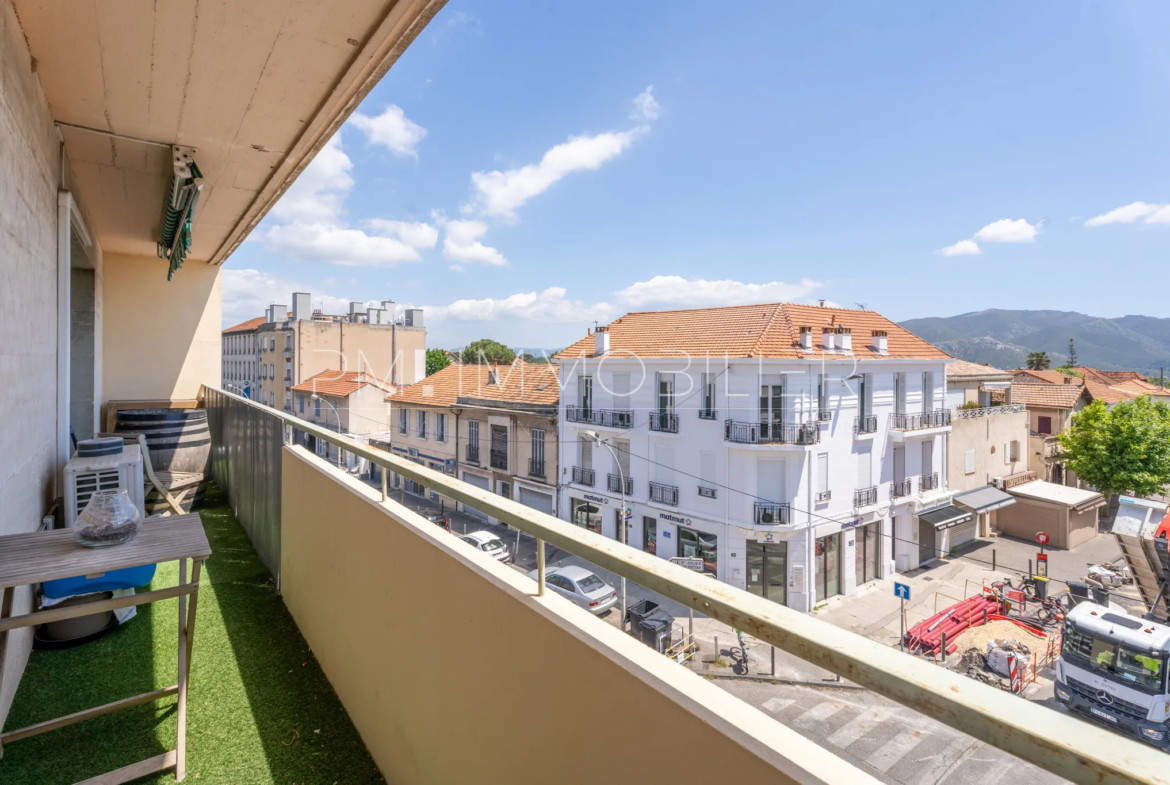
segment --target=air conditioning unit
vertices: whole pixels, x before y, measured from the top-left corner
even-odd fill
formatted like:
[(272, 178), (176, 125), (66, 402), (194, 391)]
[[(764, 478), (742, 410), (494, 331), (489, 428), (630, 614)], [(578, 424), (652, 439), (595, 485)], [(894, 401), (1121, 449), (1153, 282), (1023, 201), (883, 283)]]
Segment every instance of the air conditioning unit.
[(995, 477), (991, 479), (991, 484), (996, 488), (1002, 490), (1004, 486), (1004, 482), (1002, 477)]
[(93, 494), (98, 491), (124, 489), (143, 517), (145, 517), (144, 497), (143, 464), (139, 445), (126, 445), (120, 453), (93, 457), (84, 457), (76, 455), (68, 461), (64, 470), (66, 490), (65, 509), (65, 525), (71, 528), (77, 517), (85, 508)]

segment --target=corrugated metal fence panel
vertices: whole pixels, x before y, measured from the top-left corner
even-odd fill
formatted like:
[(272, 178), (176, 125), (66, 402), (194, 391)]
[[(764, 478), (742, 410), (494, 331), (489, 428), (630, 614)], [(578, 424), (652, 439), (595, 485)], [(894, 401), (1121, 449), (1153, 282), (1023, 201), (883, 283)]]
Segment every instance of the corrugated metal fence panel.
[(238, 402), (216, 390), (204, 387), (204, 393), (212, 441), (211, 468), (214, 479), (226, 493), (233, 512), (243, 527), (260, 558), (274, 576), (278, 589), (280, 585), (281, 505), (281, 467), (284, 427), (282, 419), (257, 407)]

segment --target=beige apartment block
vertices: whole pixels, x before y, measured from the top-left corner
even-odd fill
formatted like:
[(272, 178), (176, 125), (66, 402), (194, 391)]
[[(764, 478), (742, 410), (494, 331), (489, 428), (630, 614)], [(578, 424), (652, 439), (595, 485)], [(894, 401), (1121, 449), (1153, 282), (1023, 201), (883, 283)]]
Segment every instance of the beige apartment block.
[(223, 331), (225, 352), (235, 334), (254, 328), (256, 377), (233, 383), (249, 390), (249, 397), (276, 408), (292, 411), (291, 388), (326, 371), (338, 373), (360, 372), (392, 386), (409, 385), (425, 377), (426, 334), (422, 310), (408, 310), (404, 318), (393, 319), (393, 302), (384, 301), (386, 308), (359, 310), (357, 303), (351, 304), (350, 315), (332, 316), (310, 310), (308, 293), (293, 293), (293, 310), (283, 305), (271, 305), (259, 325), (249, 329), (250, 321)]
[[(333, 430), (361, 441), (368, 441), (372, 438), (386, 438), (389, 433), (389, 417), (386, 396), (394, 387), (369, 374), (358, 372), (340, 372), (326, 370), (291, 388), (289, 392), (294, 415), (329, 430)], [(320, 455), (359, 472), (369, 470), (355, 456), (341, 453), (334, 447), (307, 435), (304, 441), (309, 449)]]
[(960, 507), (966, 507), (977, 515), (977, 535), (986, 536), (999, 528), (997, 520), (1000, 510), (1015, 503), (1013, 498), (997, 487), (1000, 479), (1024, 470), (1028, 435), (1028, 414), (1024, 405), (1012, 398), (1012, 374), (994, 367), (957, 360), (947, 370), (947, 387), (948, 405), (953, 409), (952, 430), (947, 443), (947, 481)]
[[(391, 407), (391, 449), (427, 466), (453, 474), (467, 482), (553, 515), (557, 498), (557, 405), (560, 399), (556, 367), (549, 364), (531, 364), (518, 361), (510, 365), (452, 365), (388, 397)], [(395, 475), (390, 478), (390, 487), (422, 495), (426, 490)], [(462, 504), (463, 512), (488, 521), (485, 515)], [(431, 500), (454, 506), (455, 501), (433, 493)]]

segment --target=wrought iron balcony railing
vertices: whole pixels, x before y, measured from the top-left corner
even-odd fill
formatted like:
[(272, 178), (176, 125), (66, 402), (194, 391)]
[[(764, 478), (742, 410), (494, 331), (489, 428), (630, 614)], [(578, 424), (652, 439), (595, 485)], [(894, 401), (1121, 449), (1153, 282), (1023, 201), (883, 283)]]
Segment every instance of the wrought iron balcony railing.
[(679, 498), (679, 487), (655, 482), (650, 482), (650, 500), (659, 503), (678, 506)]
[(713, 487), (702, 486), (698, 486), (698, 496), (706, 498), (715, 499), (717, 496), (717, 489)]
[(877, 429), (877, 417), (873, 415), (855, 417), (854, 424), (854, 433), (858, 435), (876, 433)]
[(627, 429), (633, 427), (634, 415), (633, 410), (615, 409), (607, 409), (585, 408), (577, 406), (566, 406), (566, 418), (567, 422), (589, 424), (619, 429)]
[(610, 473), (607, 476), (607, 486), (609, 491), (615, 493), (623, 493), (628, 496), (633, 495), (633, 480), (629, 477), (624, 477), (624, 486), (622, 475)]
[(944, 409), (938, 409), (928, 412), (911, 414), (907, 413), (896, 413), (891, 415), (890, 426), (893, 430), (908, 431), (950, 426), (952, 418), (950, 410)]
[(699, 419), (712, 420), (717, 420), (717, 411), (713, 409), (706, 409), (700, 408), (698, 411), (698, 415)]
[(923, 492), (937, 489), (939, 486), (939, 477), (938, 473), (920, 474), (919, 481), (919, 486), (920, 492)]
[(531, 458), (529, 460), (529, 475), (534, 477), (545, 478), (545, 461)]
[(809, 445), (819, 443), (819, 429), (813, 424), (784, 425), (779, 423), (754, 423), (725, 420), (725, 441), (736, 443), (755, 444), (778, 444)]
[(816, 420), (821, 423), (826, 423), (832, 421), (832, 411), (827, 409), (823, 409), (816, 412)]
[(869, 486), (871, 487), (857, 489), (854, 493), (854, 507), (859, 508), (877, 504), (877, 486)]
[(508, 456), (506, 450), (494, 449), (490, 449), (490, 466), (496, 469), (507, 470), (508, 466)]
[(826, 502), (831, 500), (831, 493), (830, 489), (825, 491), (820, 491), (816, 493), (815, 501), (819, 503)]
[(471, 463), (478, 463), (480, 459), (480, 450), (477, 444), (468, 444), (466, 448), (466, 460)]
[(907, 478), (900, 481), (896, 480), (891, 483), (891, 498), (900, 498), (912, 495), (913, 491), (913, 478)]
[(587, 469), (575, 466), (572, 469), (572, 482), (583, 485), (593, 486), (595, 482), (595, 471), (592, 469)]
[(753, 518), (756, 524), (773, 525), (782, 525), (790, 523), (790, 505), (786, 503), (768, 503), (756, 502), (754, 505), (754, 513)]
[(670, 433), (679, 433), (679, 418), (676, 413), (668, 412), (655, 412), (651, 411), (649, 415), (649, 424), (650, 430), (654, 431)]

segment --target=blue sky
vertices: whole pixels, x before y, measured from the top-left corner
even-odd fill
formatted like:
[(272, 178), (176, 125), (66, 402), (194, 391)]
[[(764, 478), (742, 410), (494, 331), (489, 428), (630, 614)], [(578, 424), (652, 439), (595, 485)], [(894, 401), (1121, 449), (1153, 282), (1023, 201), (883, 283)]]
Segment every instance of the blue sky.
[(527, 347), (559, 347), (626, 311), (824, 298), (848, 307), (860, 302), (896, 320), (993, 308), (1078, 310), (1107, 317), (1135, 313), (1169, 317), (1163, 297), (1149, 293), (1170, 268), (1170, 54), (1164, 44), (1170, 4), (1133, 2), (733, 4), (714, 15), (710, 3), (603, 2), (566, 4), (450, 1), (225, 267), (224, 324), (257, 316), (270, 301), (288, 303), (291, 290), (308, 290), (327, 311), (342, 312), (345, 300), (384, 300), (426, 309), (430, 346), (458, 346), (484, 336)]

